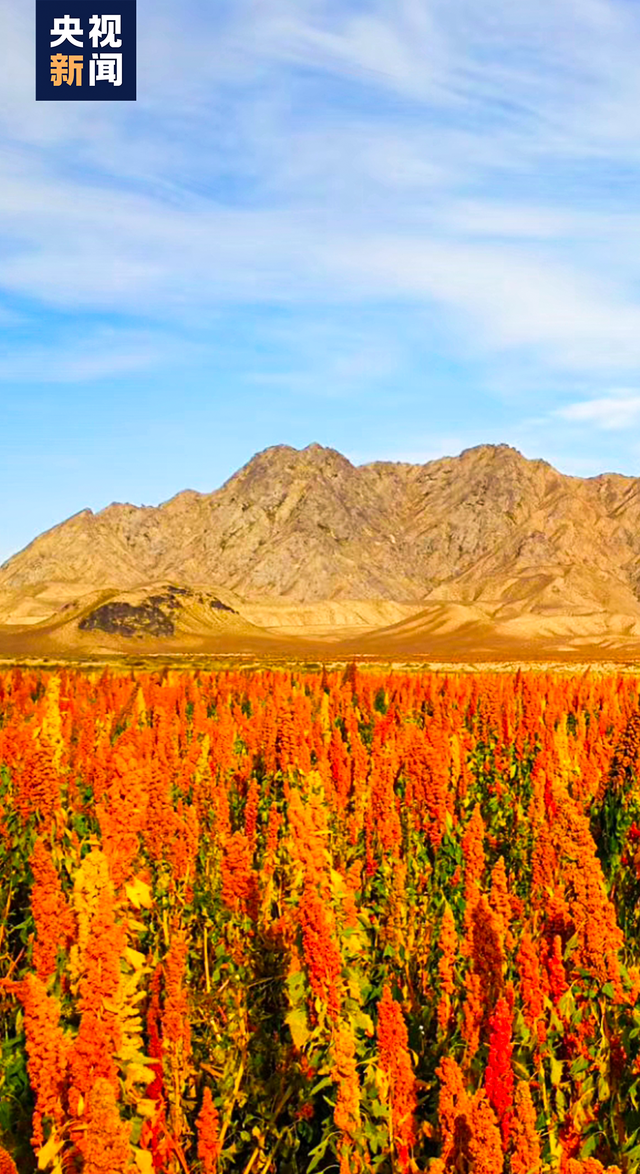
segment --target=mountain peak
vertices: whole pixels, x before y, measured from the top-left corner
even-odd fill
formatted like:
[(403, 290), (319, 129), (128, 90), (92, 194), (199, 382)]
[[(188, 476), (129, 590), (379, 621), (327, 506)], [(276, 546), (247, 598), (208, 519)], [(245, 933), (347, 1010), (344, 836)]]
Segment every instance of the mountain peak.
[(353, 468), (349, 460), (336, 450), (314, 442), (300, 449), (287, 445), (277, 445), (271, 446), (255, 454), (237, 473), (232, 475), (225, 484), (269, 477), (274, 478), (303, 474), (305, 470), (314, 471), (315, 476), (319, 470), (325, 468), (349, 470)]
[(460, 457), (468, 457), (472, 455), (494, 457), (514, 457), (522, 461), (529, 461), (518, 449), (505, 443), (497, 444), (482, 444), (466, 448), (460, 453)]
[(337, 450), (328, 446), (324, 446), (318, 442), (312, 442), (302, 448), (286, 445), (275, 445), (267, 448), (256, 454), (247, 464), (258, 458), (269, 458), (277, 461), (283, 459), (311, 459), (315, 461), (330, 460), (336, 460), (349, 464), (347, 458)]

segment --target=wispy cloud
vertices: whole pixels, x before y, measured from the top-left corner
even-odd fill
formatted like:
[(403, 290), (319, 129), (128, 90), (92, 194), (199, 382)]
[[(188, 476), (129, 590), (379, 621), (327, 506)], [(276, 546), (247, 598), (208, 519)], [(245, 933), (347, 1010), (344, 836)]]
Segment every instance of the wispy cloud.
[(72, 384), (91, 382), (160, 368), (169, 362), (192, 355), (198, 345), (166, 337), (157, 332), (126, 331), (111, 329), (98, 329), (90, 337), (67, 334), (62, 340), (56, 339), (47, 345), (21, 344), (14, 343), (0, 358), (0, 381), (7, 383)]
[(554, 415), (562, 419), (575, 423), (592, 425), (607, 431), (622, 430), (640, 421), (640, 393), (632, 391), (618, 391), (602, 397), (571, 404), (556, 410)]
[[(162, 3), (141, 24), (141, 99), (135, 111), (33, 103), (25, 62), (30, 53), (31, 20), (4, 0), (9, 57), (0, 84), (5, 140), (0, 209), (7, 240), (0, 261), (0, 282), (8, 293), (67, 309), (123, 310), (135, 319), (141, 306), (158, 320), (202, 317), (229, 301), (304, 304), (395, 298), (444, 316), (465, 348), (501, 351), (528, 347), (545, 370), (632, 370), (640, 360), (640, 318), (635, 257), (640, 256), (640, 218), (611, 191), (594, 207), (584, 207), (570, 167), (554, 192), (546, 182), (551, 168), (586, 165), (593, 153), (640, 160), (639, 24), (630, 8), (617, 0), (561, 1), (553, 8), (491, 0), (480, 8), (470, 0), (403, 0), (395, 5), (266, 0), (258, 7), (245, 0), (211, 18), (191, 4)], [(608, 241), (612, 258), (604, 271), (601, 256)], [(336, 88), (341, 82), (355, 87), (350, 95)]]

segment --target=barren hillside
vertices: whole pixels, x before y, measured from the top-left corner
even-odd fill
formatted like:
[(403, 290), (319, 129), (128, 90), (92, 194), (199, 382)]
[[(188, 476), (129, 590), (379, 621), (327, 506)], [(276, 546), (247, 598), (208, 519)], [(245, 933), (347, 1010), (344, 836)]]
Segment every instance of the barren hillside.
[[(129, 604), (125, 593), (136, 592), (141, 602), (159, 585), (223, 595), (228, 628), (299, 638), (379, 641), (427, 652), (430, 641), (462, 635), (473, 645), (473, 627), (484, 645), (492, 633), (498, 641), (572, 641), (640, 647), (640, 480), (611, 473), (587, 480), (564, 476), (543, 461), (530, 461), (508, 446), (483, 446), (422, 465), (381, 462), (356, 467), (336, 451), (313, 444), (301, 451), (282, 445), (260, 452), (219, 489), (207, 495), (186, 490), (156, 508), (116, 503), (97, 513), (85, 510), (40, 536), (0, 568), (0, 625), (15, 638), (28, 632), (30, 645), (54, 626), (73, 645), (75, 632), (99, 632), (101, 619), (91, 620), (91, 608)], [(117, 639), (175, 640), (188, 629), (192, 641), (211, 635), (213, 611), (193, 597), (187, 609), (184, 598), (174, 610), (181, 618), (171, 631), (160, 621), (152, 632), (141, 611), (137, 631), (116, 633)]]

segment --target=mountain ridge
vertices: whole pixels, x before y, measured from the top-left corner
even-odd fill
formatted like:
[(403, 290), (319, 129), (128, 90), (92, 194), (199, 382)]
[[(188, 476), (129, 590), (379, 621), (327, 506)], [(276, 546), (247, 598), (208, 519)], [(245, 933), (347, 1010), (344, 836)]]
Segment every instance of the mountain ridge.
[[(77, 624), (83, 604), (96, 592), (106, 592), (117, 611), (118, 593), (145, 590), (158, 583), (208, 592), (229, 592), (230, 607), (251, 626), (277, 631), (349, 640), (365, 632), (388, 632), (392, 643), (398, 636), (397, 625), (416, 641), (409, 617), (427, 612), (424, 642), (435, 624), (494, 629), (505, 638), (529, 624), (535, 641), (535, 617), (546, 620), (542, 626), (578, 641), (611, 632), (617, 642), (636, 641), (636, 621), (640, 623), (640, 478), (610, 472), (586, 479), (561, 473), (543, 459), (530, 460), (509, 445), (480, 445), (424, 463), (373, 461), (357, 466), (337, 450), (314, 443), (300, 449), (280, 444), (260, 451), (210, 494), (186, 488), (155, 507), (114, 502), (96, 512), (85, 508), (40, 535), (0, 567), (0, 630), (44, 632), (47, 624)], [(207, 627), (199, 604), (188, 623), (192, 636), (196, 613)]]

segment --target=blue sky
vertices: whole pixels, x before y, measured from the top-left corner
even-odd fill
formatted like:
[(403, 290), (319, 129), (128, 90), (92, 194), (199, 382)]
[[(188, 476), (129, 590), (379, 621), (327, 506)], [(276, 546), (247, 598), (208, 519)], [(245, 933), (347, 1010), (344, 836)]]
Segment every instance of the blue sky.
[(33, 5), (0, 0), (0, 558), (5, 558), (45, 528), (87, 505), (97, 510), (115, 499), (155, 505), (185, 487), (211, 491), (256, 451), (274, 443), (332, 445), (357, 462), (383, 458), (423, 461), (483, 442), (507, 442), (576, 476), (614, 470), (640, 476), (640, 6), (632, 0), (398, 0), (219, 0), (138, 0), (138, 103), (35, 103), (33, 96)]

